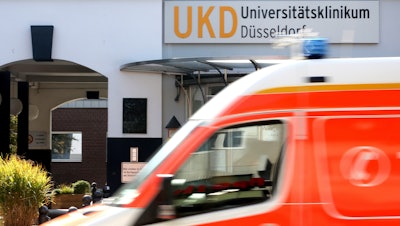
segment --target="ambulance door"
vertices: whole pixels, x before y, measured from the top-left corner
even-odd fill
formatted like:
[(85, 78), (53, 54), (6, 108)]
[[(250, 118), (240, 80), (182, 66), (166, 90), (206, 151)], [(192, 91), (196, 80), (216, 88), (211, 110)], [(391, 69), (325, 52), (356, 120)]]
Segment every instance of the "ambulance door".
[(399, 206), (400, 200), (400, 120), (399, 116), (374, 116), (359, 116), (327, 117), (317, 120), (314, 126), (315, 130), (315, 148), (317, 155), (319, 189), (321, 193), (322, 203), (326, 203), (325, 208), (326, 213), (338, 219), (355, 220), (362, 220), (367, 221), (373, 219), (389, 219), (400, 216), (400, 210)]
[(163, 225), (238, 225), (242, 224), (251, 225), (289, 225), (290, 217), (282, 217), (282, 213), (290, 215), (291, 205), (283, 205), (282, 196), (283, 191), (279, 188), (283, 174), (281, 169), (285, 168), (284, 163), (288, 123), (282, 120), (266, 120), (236, 125), (220, 129), (198, 148), (173, 176), (171, 183), (173, 210), (175, 211), (174, 218), (156, 224)]

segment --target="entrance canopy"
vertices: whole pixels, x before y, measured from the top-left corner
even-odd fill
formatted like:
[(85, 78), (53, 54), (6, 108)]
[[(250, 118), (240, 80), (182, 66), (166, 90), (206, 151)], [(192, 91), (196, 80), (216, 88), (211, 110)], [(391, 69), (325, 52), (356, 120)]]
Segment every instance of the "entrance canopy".
[[(224, 83), (230, 82), (231, 80), (235, 80), (235, 78), (243, 76), (256, 70), (276, 64), (281, 63), (288, 58), (276, 57), (257, 57), (209, 57), (187, 58), (176, 58), (156, 60), (129, 63), (121, 66), (120, 70), (123, 71), (137, 72), (152, 73), (161, 73), (167, 75), (178, 75), (182, 76), (182, 80), (196, 80), (197, 82), (206, 83), (221, 82), (221, 77)], [(187, 81), (185, 84), (188, 85)]]

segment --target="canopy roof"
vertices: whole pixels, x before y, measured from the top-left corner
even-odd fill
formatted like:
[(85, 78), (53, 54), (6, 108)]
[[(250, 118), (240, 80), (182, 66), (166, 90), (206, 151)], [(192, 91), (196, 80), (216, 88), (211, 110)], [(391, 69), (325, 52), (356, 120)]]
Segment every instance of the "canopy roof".
[(280, 63), (285, 59), (281, 57), (280, 58), (276, 57), (273, 58), (269, 57), (198, 57), (196, 58), (176, 58), (156, 60), (129, 63), (121, 66), (121, 71), (142, 72), (160, 73), (164, 74), (181, 75), (189, 75), (199, 73), (203, 75), (210, 74), (219, 74), (226, 73), (228, 76), (232, 74), (246, 74), (258, 69)]

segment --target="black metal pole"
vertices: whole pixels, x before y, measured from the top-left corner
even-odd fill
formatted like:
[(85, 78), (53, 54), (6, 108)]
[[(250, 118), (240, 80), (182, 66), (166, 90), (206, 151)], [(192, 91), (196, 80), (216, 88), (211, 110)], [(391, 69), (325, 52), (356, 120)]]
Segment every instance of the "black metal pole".
[(9, 145), (10, 141), (10, 72), (6, 71), (0, 71), (0, 92), (2, 99), (0, 106), (0, 154), (5, 155), (10, 153), (10, 149)]
[(28, 82), (18, 82), (18, 98), (22, 103), (22, 110), (20, 114), (18, 116), (18, 126), (17, 147), (17, 154), (21, 156), (25, 156), (27, 154), (28, 150), (28, 139), (29, 111), (29, 86)]

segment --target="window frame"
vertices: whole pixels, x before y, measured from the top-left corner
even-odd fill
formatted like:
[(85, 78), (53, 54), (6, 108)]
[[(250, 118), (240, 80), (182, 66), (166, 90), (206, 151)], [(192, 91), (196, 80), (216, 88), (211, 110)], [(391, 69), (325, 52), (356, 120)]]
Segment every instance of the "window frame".
[[(52, 131), (51, 134), (51, 162), (82, 162), (83, 146), (83, 135), (82, 131)], [(69, 135), (67, 134), (72, 134), (73, 137), (75, 133), (76, 134), (81, 138), (75, 142), (79, 143), (78, 144), (80, 146), (76, 148), (78, 148), (77, 154), (72, 154), (74, 155), (72, 159), (71, 153), (69, 153), (69, 158), (54, 158), (54, 147), (53, 140), (54, 140), (53, 136), (62, 135)]]
[[(281, 176), (273, 174), (279, 174), (280, 168), (284, 167), (281, 165), (284, 164), (282, 160), (285, 154), (285, 148), (287, 144), (287, 124), (286, 120), (276, 119), (266, 119), (255, 122), (245, 122), (230, 126), (222, 128), (218, 130), (205, 141), (201, 147), (192, 153), (198, 153), (203, 152), (202, 147), (205, 144), (212, 139), (213, 136), (219, 133), (223, 134), (229, 133), (229, 131), (236, 131), (237, 128), (241, 128), (253, 126), (258, 127), (254, 130), (258, 132), (254, 138), (256, 138), (263, 142), (266, 142), (266, 140), (262, 140), (262, 136), (259, 135), (262, 133), (262, 127), (270, 125), (278, 124), (282, 125), (281, 132), (281, 138), (278, 151), (277, 156), (274, 163), (275, 165), (274, 171), (271, 171), (271, 173), (269, 181), (269, 185), (264, 186), (270, 186), (269, 196), (254, 202), (255, 201), (250, 201), (247, 203), (242, 204), (229, 207), (229, 209), (233, 209), (238, 208), (249, 205), (255, 205), (261, 203), (267, 202), (272, 198), (272, 194), (276, 198), (276, 187), (278, 186), (278, 178), (281, 180)], [(215, 207), (204, 211), (196, 212), (187, 214), (183, 213), (177, 213), (178, 218), (213, 212), (221, 210), (226, 208)], [(246, 147), (242, 145), (247, 145), (247, 140), (241, 140), (241, 146), (226, 147), (223, 145), (220, 150), (227, 148), (232, 150), (245, 149)], [(209, 178), (204, 180), (213, 180), (213, 176)], [(240, 175), (236, 175), (232, 174), (231, 177), (241, 176)], [(189, 157), (188, 161), (191, 161)], [(186, 163), (181, 166), (183, 167)], [(180, 168), (177, 172), (181, 170)], [(275, 188), (272, 188), (273, 185)], [(214, 150), (218, 150), (218, 148)]]

